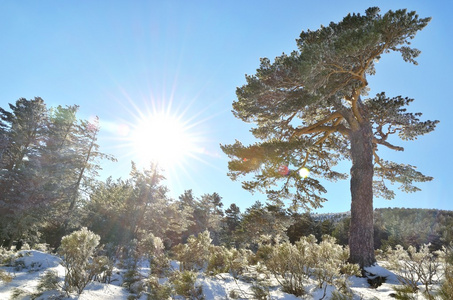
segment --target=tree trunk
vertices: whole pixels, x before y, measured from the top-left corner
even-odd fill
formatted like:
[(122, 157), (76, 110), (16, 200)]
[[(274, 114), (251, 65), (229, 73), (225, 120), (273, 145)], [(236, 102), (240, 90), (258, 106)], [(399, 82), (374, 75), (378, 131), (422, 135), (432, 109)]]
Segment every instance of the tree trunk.
[(361, 268), (370, 266), (376, 262), (374, 252), (374, 243), (373, 196), (372, 186), (373, 180), (373, 155), (372, 136), (373, 138), (372, 128), (369, 122), (363, 122), (358, 130), (352, 132), (350, 136), (351, 146), (350, 152), (352, 161), (351, 174), (351, 184), (350, 186), (352, 199), (351, 204), (351, 219), (349, 236), (350, 262), (359, 264)]

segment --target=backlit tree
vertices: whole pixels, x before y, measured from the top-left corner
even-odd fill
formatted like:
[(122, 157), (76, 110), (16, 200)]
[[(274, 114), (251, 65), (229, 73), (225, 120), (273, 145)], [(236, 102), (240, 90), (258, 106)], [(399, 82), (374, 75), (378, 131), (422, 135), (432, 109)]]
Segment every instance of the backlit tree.
[[(366, 98), (369, 90), (367, 77), (375, 74), (375, 63), (385, 54), (399, 51), (404, 61), (415, 64), (420, 51), (410, 46), (410, 40), (429, 23), (430, 18), (420, 18), (416, 13), (404, 10), (390, 11), (382, 15), (377, 7), (366, 9), (365, 14), (350, 14), (337, 23), (332, 23), (315, 31), (303, 31), (297, 41), (298, 51), (276, 57), (274, 63), (264, 57), (256, 74), (246, 76), (247, 83), (237, 89), (237, 100), (233, 104), (233, 113), (238, 119), (257, 125), (250, 130), (259, 141), (247, 147), (238, 141), (230, 145), (222, 145), (222, 150), (230, 157), (229, 176), (234, 180), (243, 175), (252, 174), (243, 181), (243, 187), (248, 190), (260, 190), (266, 192), (270, 200), (280, 202), (284, 199), (291, 199), (295, 208), (318, 208), (325, 199), (321, 195), (326, 190), (316, 178), (334, 180), (347, 178), (347, 174), (338, 173), (332, 168), (341, 160), (349, 160), (353, 163), (350, 172), (351, 196), (350, 261), (364, 267), (375, 263), (373, 244), (373, 190), (376, 195), (391, 199), (395, 195), (387, 186), (389, 182), (398, 183), (403, 191), (410, 192), (418, 190), (412, 183), (428, 181), (433, 179), (415, 170), (413, 166), (384, 160), (377, 155), (378, 148), (383, 146), (402, 152), (402, 147), (395, 145), (390, 136), (396, 135), (403, 140), (412, 140), (435, 129), (436, 121), (420, 121), (420, 113), (408, 113), (404, 107), (414, 100), (399, 96), (390, 98), (382, 92), (371, 98)], [(304, 174), (308, 169), (311, 175)]]

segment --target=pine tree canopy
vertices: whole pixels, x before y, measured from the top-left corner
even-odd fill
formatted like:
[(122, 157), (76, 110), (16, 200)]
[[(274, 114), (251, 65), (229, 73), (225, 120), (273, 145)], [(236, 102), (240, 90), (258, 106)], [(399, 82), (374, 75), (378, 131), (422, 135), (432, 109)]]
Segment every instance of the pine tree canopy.
[[(273, 62), (263, 57), (255, 75), (246, 75), (246, 84), (236, 89), (237, 99), (233, 104), (233, 113), (238, 119), (257, 125), (250, 130), (259, 142), (247, 146), (238, 141), (230, 145), (221, 145), (222, 150), (229, 156), (229, 177), (234, 180), (251, 173), (243, 180), (243, 187), (249, 191), (258, 190), (267, 193), (269, 199), (280, 203), (282, 199), (291, 199), (296, 206), (306, 209), (319, 207), (325, 199), (321, 196), (326, 190), (317, 178), (323, 178), (334, 181), (347, 178), (347, 174), (337, 172), (332, 168), (342, 160), (354, 160), (351, 156), (351, 141), (354, 132), (371, 127), (372, 136), (370, 140), (374, 164), (373, 194), (391, 199), (395, 193), (387, 187), (389, 182), (398, 183), (403, 191), (412, 192), (419, 189), (412, 183), (428, 181), (432, 179), (416, 170), (414, 166), (387, 161), (378, 156), (378, 148), (385, 147), (399, 151), (404, 149), (392, 143), (395, 139), (389, 137), (396, 135), (403, 140), (412, 140), (433, 130), (439, 121), (420, 121), (421, 113), (409, 113), (405, 107), (414, 100), (400, 96), (390, 97), (382, 92), (373, 97), (368, 96), (369, 90), (367, 76), (375, 75), (375, 65), (383, 55), (392, 52), (399, 52), (404, 61), (415, 64), (420, 51), (411, 47), (411, 39), (430, 22), (430, 18), (421, 18), (415, 13), (404, 9), (380, 14), (379, 8), (373, 7), (366, 10), (365, 14), (350, 14), (337, 23), (333, 22), (314, 31), (303, 31), (297, 41), (298, 50), (276, 57)], [(300, 176), (299, 171), (306, 168), (311, 172), (309, 177)]]

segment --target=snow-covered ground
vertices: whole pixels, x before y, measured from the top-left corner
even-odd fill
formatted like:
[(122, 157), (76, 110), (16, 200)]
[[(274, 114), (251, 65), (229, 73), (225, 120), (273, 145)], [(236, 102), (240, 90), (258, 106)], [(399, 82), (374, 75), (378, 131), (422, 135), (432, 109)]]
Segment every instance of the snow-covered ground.
[[(39, 277), (49, 270), (56, 271), (62, 284), (64, 278), (65, 270), (61, 263), (61, 259), (54, 255), (34, 250), (19, 251), (22, 257), (18, 259), (15, 267), (0, 267), (14, 277), (10, 283), (0, 282), (0, 299), (10, 299), (14, 289), (17, 288), (27, 291), (30, 293), (36, 292)], [(252, 289), (253, 283), (246, 280), (238, 280), (229, 274), (225, 273), (214, 276), (207, 276), (200, 273), (196, 283), (202, 286), (205, 299), (231, 299), (230, 294), (234, 290), (240, 299), (252, 299)], [(396, 275), (387, 270), (377, 265), (367, 269), (368, 272), (378, 276), (386, 277), (386, 282), (377, 288), (370, 288), (366, 278), (352, 277), (350, 280), (355, 299), (373, 300), (378, 299), (382, 300), (389, 299), (395, 299), (390, 295), (394, 293), (393, 286), (399, 284)], [(116, 270), (110, 284), (92, 282), (88, 285), (80, 296), (73, 295), (69, 298), (63, 299), (80, 299), (93, 300), (100, 299), (104, 300), (109, 299), (127, 299), (131, 294), (127, 289), (122, 286), (121, 270)], [(293, 295), (282, 292), (280, 287), (276, 284), (272, 284), (270, 288), (270, 299), (282, 299), (289, 300), (300, 299)], [(319, 299), (321, 299), (323, 292), (313, 285), (311, 288), (311, 294), (301, 299)], [(55, 299), (57, 291), (50, 291), (35, 299)], [(145, 265), (140, 272), (145, 273), (149, 270)], [(329, 299), (330, 292), (329, 288), (327, 295), (324, 299)], [(146, 299), (145, 295), (139, 299)]]

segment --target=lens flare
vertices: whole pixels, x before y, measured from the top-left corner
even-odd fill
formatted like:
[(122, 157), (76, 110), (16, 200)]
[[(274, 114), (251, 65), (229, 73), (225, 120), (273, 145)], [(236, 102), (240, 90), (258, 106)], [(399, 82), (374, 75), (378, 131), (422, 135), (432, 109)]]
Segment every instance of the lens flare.
[(307, 178), (309, 176), (310, 172), (307, 168), (303, 168), (299, 170), (299, 175), (303, 178)]

